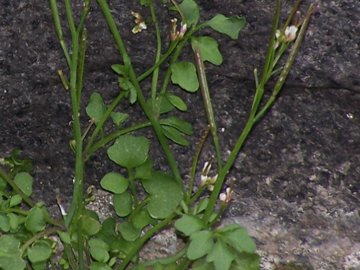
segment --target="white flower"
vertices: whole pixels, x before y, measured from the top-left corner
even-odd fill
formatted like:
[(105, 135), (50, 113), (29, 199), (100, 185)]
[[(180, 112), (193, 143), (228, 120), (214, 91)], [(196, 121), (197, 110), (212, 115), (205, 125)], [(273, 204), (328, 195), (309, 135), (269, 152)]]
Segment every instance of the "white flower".
[(227, 204), (231, 201), (233, 193), (232, 189), (229, 186), (227, 189), (226, 187), (226, 191), (225, 193), (221, 193), (219, 196), (220, 201), (221, 201)]
[(288, 42), (294, 41), (296, 38), (296, 36), (298, 29), (299, 28), (294, 25), (290, 25), (292, 26), (287, 26), (284, 33), (285, 37), (285, 41)]

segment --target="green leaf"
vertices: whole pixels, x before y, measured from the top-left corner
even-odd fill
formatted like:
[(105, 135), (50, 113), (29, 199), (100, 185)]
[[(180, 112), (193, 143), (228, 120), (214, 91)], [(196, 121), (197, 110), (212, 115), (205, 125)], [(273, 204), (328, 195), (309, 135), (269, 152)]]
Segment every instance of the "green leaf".
[(96, 92), (94, 92), (90, 97), (89, 103), (88, 104), (86, 108), (86, 112), (89, 117), (93, 120), (94, 120), (95, 124), (98, 124), (103, 117), (106, 111), (106, 107), (102, 98), (100, 94)]
[(163, 131), (165, 136), (169, 139), (178, 144), (184, 146), (188, 146), (189, 144), (189, 143), (183, 136), (181, 132), (180, 132), (175, 128), (168, 126), (162, 126)]
[(217, 41), (211, 37), (205, 36), (201, 36), (199, 37), (192, 37), (191, 40), (191, 45), (194, 51), (196, 49), (194, 48), (199, 48), (202, 61), (208, 61), (215, 65), (219, 65), (223, 62), (223, 58), (219, 50)]
[(227, 270), (229, 269), (231, 264), (235, 257), (235, 256), (220, 239), (215, 244), (210, 252), (208, 253), (207, 257), (207, 261), (209, 262), (213, 262), (215, 267), (215, 270)]
[(208, 263), (205, 258), (197, 260), (193, 263), (192, 268), (192, 270), (214, 270), (214, 267), (212, 263)]
[(0, 236), (0, 269), (5, 270), (21, 270), (25, 269), (26, 265), (25, 261), (21, 258), (20, 241), (13, 236), (11, 235), (4, 235)]
[(29, 259), (32, 263), (36, 263), (45, 261), (49, 259), (52, 253), (52, 249), (47, 242), (43, 241), (38, 241), (34, 243), (34, 245), (27, 250), (27, 255)]
[(191, 241), (187, 250), (187, 257), (191, 260), (195, 260), (200, 258), (206, 255), (212, 248), (214, 244), (213, 235), (213, 233), (209, 231), (205, 230), (201, 231), (199, 231), (192, 234), (191, 237)]
[(169, 118), (162, 119), (160, 120), (160, 124), (163, 125), (170, 126), (175, 128), (183, 133), (184, 133), (187, 135), (192, 135), (193, 133), (192, 127), (190, 123), (186, 121), (176, 117), (167, 117)]
[(180, 5), (179, 3), (179, 7), (185, 20), (186, 21), (182, 23), (186, 23), (188, 28), (192, 25), (197, 23), (200, 17), (200, 12), (198, 7), (195, 1), (193, 0), (184, 0)]
[(18, 229), (20, 224), (23, 222), (24, 218), (21, 218), (17, 215), (13, 213), (8, 213), (7, 216), (9, 219), (9, 223), (11, 231), (12, 232), (16, 232)]
[(167, 217), (174, 212), (181, 201), (183, 196), (182, 189), (178, 183), (176, 182), (174, 178), (164, 173), (160, 172), (156, 172), (152, 175), (151, 179), (147, 179), (142, 181), (143, 186), (146, 192), (150, 194), (150, 199), (148, 204), (147, 209), (151, 217), (158, 219), (162, 219)]
[(81, 223), (81, 229), (86, 235), (90, 236), (95, 234), (98, 233), (101, 228), (101, 225), (99, 221), (92, 217), (87, 215), (83, 215), (80, 219)]
[(135, 179), (147, 179), (151, 177), (153, 169), (153, 164), (150, 158), (148, 158), (145, 163), (141, 164), (140, 166), (136, 167), (135, 175)]
[(189, 236), (198, 231), (199, 231), (204, 228), (204, 225), (202, 221), (198, 217), (186, 215), (183, 215), (182, 217), (175, 222), (175, 228), (187, 236)]
[(124, 65), (118, 64), (113, 64), (111, 67), (113, 71), (119, 75), (123, 76), (128, 77), (129, 71), (129, 67)]
[(90, 270), (112, 270), (112, 268), (108, 265), (103, 263), (97, 262), (92, 262), (90, 266)]
[(119, 77), (118, 81), (120, 88), (121, 88), (125, 91), (129, 91), (130, 95), (130, 97), (129, 99), (131, 104), (133, 104), (136, 102), (137, 98), (137, 94), (135, 86), (133, 84), (128, 77)]
[(169, 94), (166, 96), (168, 101), (176, 108), (181, 111), (185, 111), (187, 110), (187, 106), (185, 102), (178, 96), (170, 94)]
[(234, 225), (229, 225), (224, 228), (219, 229), (218, 232), (220, 233), (221, 237), (226, 243), (237, 251), (240, 252), (254, 253), (256, 249), (256, 246), (254, 240), (250, 237), (245, 229), (236, 224), (232, 224)]
[(146, 7), (150, 5), (151, 1), (149, 0), (140, 0), (140, 4), (143, 6), (147, 6)]
[(127, 216), (131, 213), (133, 206), (133, 201), (132, 196), (127, 192), (123, 192), (125, 193), (117, 194), (113, 195), (113, 203), (115, 211), (118, 216), (123, 217)]
[(189, 92), (195, 92), (199, 89), (199, 84), (198, 80), (195, 65), (189, 62), (177, 62), (172, 64), (170, 68), (171, 70), (171, 79), (174, 84), (178, 84), (180, 87)]
[(116, 222), (114, 218), (110, 217), (103, 221), (102, 226), (100, 230), (96, 235), (97, 238), (101, 239), (110, 245), (117, 237), (115, 230)]
[(10, 224), (8, 216), (7, 216), (4, 214), (0, 213), (0, 231), (4, 232), (8, 232), (10, 229)]
[(66, 232), (58, 231), (58, 234), (62, 242), (67, 243), (65, 244), (69, 244), (71, 243), (71, 239), (70, 234)]
[(19, 188), (26, 196), (30, 196), (32, 193), (32, 187), (33, 179), (31, 175), (29, 173), (25, 172), (19, 172), (21, 173), (17, 173), (14, 179), (15, 184), (19, 187)]
[(142, 229), (148, 225), (152, 222), (152, 219), (149, 214), (146, 210), (141, 210), (133, 215), (132, 224), (133, 222), (134, 227), (139, 228), (137, 229)]
[(108, 250), (109, 252), (109, 245), (101, 239), (96, 238), (94, 239), (90, 239), (89, 241), (90, 253), (91, 255), (96, 261), (105, 263), (109, 260), (110, 256)]
[(127, 190), (129, 183), (127, 179), (125, 177), (118, 173), (114, 172), (109, 172), (111, 173), (108, 173), (101, 179), (100, 184), (102, 188), (113, 193), (118, 194), (125, 192)]
[(26, 229), (31, 232), (34, 233), (44, 230), (46, 225), (45, 219), (45, 215), (44, 210), (39, 207), (35, 207), (30, 210), (29, 214), (26, 219), (25, 224)]
[(22, 197), (18, 194), (16, 194), (12, 196), (10, 200), (9, 206), (11, 207), (19, 205), (22, 201)]
[(144, 137), (137, 137), (130, 135), (124, 135), (119, 137), (111, 147), (107, 151), (109, 158), (119, 165), (125, 167), (129, 169), (136, 167), (142, 164), (146, 161), (148, 157), (149, 147), (149, 141)]
[(110, 114), (110, 118), (111, 117), (114, 124), (118, 127), (120, 127), (122, 123), (123, 123), (128, 119), (129, 115), (125, 113), (115, 112), (111, 112)]
[(128, 241), (132, 242), (139, 238), (141, 233), (141, 230), (135, 227), (134, 226), (133, 224), (127, 221), (124, 222), (119, 224), (118, 228), (120, 232), (120, 233), (125, 240)]
[(208, 20), (207, 24), (216, 31), (227, 35), (231, 38), (233, 39), (237, 39), (239, 35), (240, 30), (241, 30), (245, 27), (246, 23), (246, 21), (244, 17), (237, 16), (227, 17), (221, 14), (218, 14), (209, 21)]
[(205, 199), (202, 199), (199, 203), (194, 206), (193, 212), (195, 215), (200, 213), (204, 211), (207, 207), (209, 200), (208, 198), (203, 198)]
[(260, 270), (260, 257), (256, 254), (251, 254), (243, 253), (241, 254), (237, 254), (237, 256), (230, 269), (233, 270)]

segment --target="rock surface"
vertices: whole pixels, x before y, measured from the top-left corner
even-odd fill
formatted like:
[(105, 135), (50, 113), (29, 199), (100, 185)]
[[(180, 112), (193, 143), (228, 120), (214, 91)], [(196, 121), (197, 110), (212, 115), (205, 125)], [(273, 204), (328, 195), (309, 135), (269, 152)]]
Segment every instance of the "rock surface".
[[(244, 225), (256, 239), (259, 253), (263, 255), (263, 269), (270, 269), (291, 262), (305, 269), (325, 270), (360, 269), (360, 221), (359, 212), (360, 194), (360, 76), (358, 71), (360, 64), (360, 4), (358, 0), (329, 1), (322, 1), (318, 12), (312, 21), (303, 46), (288, 80), (281, 95), (273, 108), (252, 132), (231, 173), (235, 196), (224, 222), (234, 222)], [(54, 32), (48, 3), (38, 0), (22, 1), (0, 0), (0, 157), (17, 147), (33, 160), (35, 165), (36, 195), (51, 205), (55, 203), (55, 189), (59, 188), (64, 199), (70, 197), (73, 172), (73, 160), (68, 144), (71, 138), (69, 100), (56, 75), (56, 70), (65, 66)], [(219, 126), (224, 154), (231, 150), (246, 118), (254, 91), (253, 69), (261, 66), (270, 29), (273, 1), (255, 0), (200, 0), (204, 18), (209, 18), (217, 13), (244, 15), (249, 23), (238, 40), (234, 41), (220, 35), (214, 35), (220, 42), (225, 64), (219, 67), (208, 66), (208, 76)], [(108, 67), (120, 61), (99, 9), (94, 4), (90, 15), (89, 28), (89, 51), (86, 75), (85, 94), (87, 98), (94, 89), (99, 89), (107, 102), (117, 93), (116, 78)], [(142, 9), (135, 1), (113, 1), (112, 9), (124, 31), (134, 63), (139, 71), (152, 63), (155, 44), (152, 30), (136, 35), (130, 34), (133, 23), (129, 11)], [(96, 185), (101, 177), (114, 166), (100, 153), (90, 161), (87, 173), (87, 183)], [(194, 124), (196, 142), (206, 124), (204, 112), (198, 112), (196, 118), (189, 114), (183, 116)], [(190, 166), (189, 157), (195, 148), (176, 148), (178, 161), (183, 164), (184, 176)], [(190, 103), (189, 111), (196, 110), (201, 103), (200, 95), (184, 96)], [(162, 14), (163, 21), (168, 22), (167, 14)], [(71, 1), (80, 7), (81, 1)], [(210, 146), (206, 154), (213, 154)]]

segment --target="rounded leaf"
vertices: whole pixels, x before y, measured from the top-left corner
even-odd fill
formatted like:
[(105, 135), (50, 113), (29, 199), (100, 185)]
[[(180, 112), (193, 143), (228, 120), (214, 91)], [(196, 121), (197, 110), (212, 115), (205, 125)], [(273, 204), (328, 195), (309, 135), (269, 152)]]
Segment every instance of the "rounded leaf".
[(131, 241), (130, 242), (134, 241), (140, 237), (141, 231), (141, 230), (137, 228), (131, 223), (127, 221), (124, 222), (119, 224), (118, 228), (122, 237), (127, 241)]
[(176, 62), (171, 65), (171, 79), (174, 84), (177, 84), (182, 88), (187, 91), (191, 92), (195, 92), (199, 89), (199, 84), (198, 80), (195, 65), (189, 62)]
[(240, 30), (244, 28), (246, 24), (246, 21), (244, 17), (237, 16), (227, 17), (221, 14), (218, 14), (213, 18), (209, 21), (207, 23), (210, 27), (216, 31), (227, 35), (231, 38), (233, 39), (237, 39), (239, 35)]
[(114, 172), (110, 172), (104, 176), (100, 182), (101, 187), (106, 190), (116, 194), (119, 194), (124, 192), (127, 190), (129, 183), (127, 179), (125, 177), (118, 173)]
[(19, 172), (21, 173), (17, 173), (14, 179), (15, 184), (19, 187), (19, 188), (26, 196), (30, 196), (32, 193), (32, 187), (33, 179), (31, 175), (29, 173), (25, 172)]
[(105, 242), (103, 240), (99, 239), (95, 238), (97, 239), (90, 239), (89, 241), (90, 253), (91, 255), (96, 261), (105, 263), (109, 260), (110, 256), (108, 252), (109, 250), (109, 245)]
[(89, 103), (88, 104), (86, 108), (86, 112), (90, 118), (94, 120), (96, 125), (100, 120), (101, 120), (104, 115), (106, 111), (106, 107), (100, 94), (96, 92), (94, 92), (90, 97)]
[(152, 175), (151, 179), (147, 179), (142, 181), (144, 188), (150, 195), (150, 199), (148, 204), (147, 209), (151, 217), (158, 219), (162, 219), (167, 217), (174, 212), (181, 201), (183, 197), (183, 193), (180, 185), (176, 182), (174, 178), (168, 175), (161, 172), (157, 172)]
[(45, 215), (44, 211), (40, 208), (39, 207), (35, 207), (31, 209), (29, 214), (26, 219), (25, 224), (26, 229), (31, 232), (35, 233), (41, 231), (45, 229), (46, 222), (45, 221)]
[(115, 194), (113, 197), (113, 203), (116, 214), (121, 217), (124, 217), (130, 214), (132, 210), (133, 205), (133, 201), (131, 195), (127, 192), (125, 192), (121, 194)]
[(148, 157), (149, 147), (149, 141), (144, 137), (137, 137), (130, 135), (124, 135), (119, 137), (111, 147), (107, 151), (109, 158), (119, 165), (125, 167), (129, 169), (136, 167), (142, 164), (146, 161)]
[(43, 241), (35, 243), (32, 247), (28, 248), (27, 255), (29, 259), (32, 263), (36, 263), (45, 261), (49, 259), (52, 253), (52, 249), (51, 248), (46, 242)]
[(206, 36), (202, 36), (198, 37), (192, 37), (191, 40), (191, 44), (194, 51), (195, 48), (199, 48), (201, 56), (202, 61), (208, 61), (215, 65), (219, 65), (223, 62), (223, 58), (219, 50), (218, 46), (218, 42), (214, 39), (210, 37)]
[(200, 258), (207, 254), (212, 248), (214, 244), (213, 236), (212, 232), (205, 230), (197, 232), (196, 232), (191, 235), (191, 241), (187, 250), (187, 257), (191, 260), (195, 260)]
[(195, 232), (199, 231), (204, 228), (204, 226), (203, 222), (199, 218), (195, 216), (183, 215), (182, 217), (175, 222), (175, 228), (179, 231), (183, 233), (188, 236), (189, 236)]

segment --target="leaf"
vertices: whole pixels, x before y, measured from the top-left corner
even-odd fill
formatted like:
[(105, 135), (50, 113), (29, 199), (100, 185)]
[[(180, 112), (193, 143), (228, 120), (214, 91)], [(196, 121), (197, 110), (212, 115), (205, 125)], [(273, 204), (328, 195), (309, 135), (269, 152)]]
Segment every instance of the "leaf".
[(91, 255), (96, 261), (105, 263), (109, 260), (110, 256), (108, 252), (109, 250), (109, 245), (101, 239), (94, 238), (89, 240), (90, 253)]
[(198, 231), (199, 231), (204, 228), (204, 225), (202, 221), (198, 218), (194, 216), (184, 215), (182, 217), (175, 222), (175, 228), (187, 236), (189, 236)]
[(102, 98), (100, 94), (96, 92), (94, 92), (90, 97), (89, 102), (86, 108), (86, 112), (89, 117), (93, 120), (94, 120), (95, 124), (98, 124), (103, 117), (106, 111), (106, 107)]
[(114, 240), (117, 236), (115, 230), (116, 222), (114, 218), (110, 217), (103, 221), (102, 226), (100, 230), (96, 235), (97, 238), (101, 239), (110, 245)]
[(227, 247), (225, 243), (224, 243), (220, 240), (218, 240), (215, 244), (212, 249), (207, 256), (207, 261), (209, 262), (213, 262), (215, 267), (215, 270), (227, 270), (229, 269), (231, 264), (235, 257), (235, 256)]
[(187, 106), (185, 102), (178, 96), (170, 94), (169, 94), (166, 96), (168, 101), (176, 108), (181, 111), (185, 111), (187, 110)]
[(179, 7), (185, 20), (186, 21), (182, 23), (186, 23), (188, 28), (192, 25), (197, 23), (200, 17), (200, 12), (198, 7), (195, 1), (193, 0), (184, 0), (180, 5), (179, 3)]
[(133, 224), (127, 221), (120, 223), (120, 225), (118, 227), (121, 234), (123, 238), (127, 241), (133, 242), (134, 241), (139, 238), (140, 234), (141, 234), (141, 230), (133, 226)]
[(221, 237), (227, 244), (233, 248), (238, 252), (241, 252), (254, 253), (256, 249), (256, 246), (254, 240), (250, 237), (245, 229), (236, 224), (233, 224), (233, 226), (229, 225), (224, 228), (219, 229), (218, 232), (220, 233)]
[(172, 127), (168, 126), (162, 126), (163, 131), (165, 136), (169, 139), (178, 144), (184, 146), (188, 146), (189, 144), (189, 143), (183, 136), (181, 132), (180, 132), (176, 129)]
[(131, 213), (133, 206), (133, 201), (132, 196), (127, 192), (126, 192), (119, 194), (115, 194), (113, 197), (113, 203), (115, 211), (118, 216), (123, 217), (127, 216)]
[(146, 192), (150, 194), (150, 199), (148, 204), (147, 209), (151, 217), (158, 219), (162, 219), (167, 217), (174, 212), (182, 199), (183, 196), (182, 189), (173, 177), (164, 173), (160, 172), (154, 172), (151, 179), (147, 179), (142, 181), (143, 186)]
[(150, 158), (148, 158), (145, 163), (141, 164), (140, 166), (136, 167), (135, 175), (135, 179), (147, 179), (151, 177), (153, 169), (153, 164)]
[(197, 260), (193, 263), (192, 270), (214, 270), (214, 267), (212, 263), (209, 263), (205, 260), (207, 259), (201, 259)]
[(7, 216), (9, 220), (9, 223), (11, 232), (16, 232), (18, 229), (20, 224), (23, 222), (24, 218), (20, 218), (19, 216), (13, 213), (8, 213)]
[(20, 243), (20, 241), (13, 236), (11, 235), (3, 235), (1, 236), (0, 237), (0, 269), (5, 270), (21, 270), (25, 269), (26, 265), (25, 261), (21, 258)]
[(58, 234), (62, 242), (67, 243), (65, 244), (69, 244), (71, 243), (71, 239), (70, 234), (66, 232), (58, 231)]
[(218, 14), (209, 21), (207, 23), (210, 27), (216, 31), (227, 35), (231, 38), (233, 39), (237, 39), (239, 35), (240, 30), (241, 30), (245, 27), (246, 23), (246, 21), (244, 17), (236, 16), (227, 17), (221, 14)]
[(120, 88), (121, 88), (125, 91), (129, 91), (130, 95), (130, 97), (129, 99), (131, 104), (133, 104), (136, 102), (137, 98), (137, 93), (135, 87), (132, 83), (128, 77), (119, 77), (118, 81)]
[(178, 84), (180, 87), (189, 92), (195, 92), (199, 89), (199, 84), (198, 80), (195, 65), (189, 62), (176, 62), (171, 65), (170, 70), (171, 68), (171, 79), (174, 84)]
[(118, 138), (112, 146), (108, 149), (107, 153), (110, 159), (119, 165), (125, 167), (129, 169), (136, 167), (142, 164), (146, 161), (148, 157), (149, 147), (149, 141), (144, 137), (137, 137), (130, 135), (123, 135)]
[(85, 234), (89, 236), (94, 235), (99, 232), (100, 228), (101, 230), (101, 225), (99, 221), (92, 217), (87, 215), (83, 215), (80, 219), (81, 223), (81, 229)]
[(151, 2), (150, 0), (140, 0), (140, 4), (143, 6), (149, 6)]
[(26, 196), (30, 196), (32, 193), (32, 189), (33, 179), (31, 175), (29, 173), (25, 172), (21, 172), (17, 173), (14, 179), (15, 184), (19, 187), (19, 188)]
[(118, 64), (113, 64), (111, 67), (113, 71), (119, 75), (123, 76), (128, 77), (129, 71), (129, 67), (124, 65)]
[(44, 241), (38, 241), (34, 243), (34, 245), (27, 250), (27, 255), (29, 259), (32, 263), (36, 263), (45, 261), (49, 259), (52, 253), (52, 250), (48, 243)]
[(114, 172), (109, 172), (111, 173), (108, 173), (101, 179), (100, 184), (102, 188), (113, 193), (118, 194), (125, 192), (127, 190), (129, 183), (127, 179), (125, 177), (118, 173)]
[(190, 123), (186, 121), (176, 117), (167, 117), (169, 118), (162, 119), (160, 120), (160, 124), (170, 126), (175, 128), (183, 133), (184, 133), (187, 135), (192, 135), (193, 132), (192, 127)]
[(199, 37), (192, 37), (191, 40), (191, 45), (194, 51), (196, 49), (194, 48), (199, 48), (202, 61), (208, 61), (215, 65), (219, 65), (223, 62), (223, 58), (219, 50), (218, 46), (218, 42), (214, 39), (210, 37), (206, 36), (201, 36)]
[(120, 127), (122, 123), (123, 123), (128, 119), (129, 115), (125, 113), (116, 112), (112, 112), (111, 111), (110, 116), (114, 124), (118, 127)]
[(145, 210), (141, 210), (133, 215), (132, 222), (135, 228), (142, 229), (151, 223), (153, 219), (150, 217), (149, 213)]
[(10, 200), (9, 205), (11, 207), (19, 205), (22, 201), (22, 197), (18, 194), (16, 194), (12, 196)]
[(10, 224), (8, 216), (7, 216), (4, 214), (0, 213), (0, 231), (4, 232), (8, 232), (10, 229)]
[(194, 206), (193, 212), (195, 215), (200, 213), (204, 211), (207, 207), (209, 200), (208, 198), (203, 198), (205, 199), (202, 199), (199, 203)]
[(29, 214), (26, 219), (25, 224), (26, 229), (31, 232), (34, 233), (41, 231), (45, 229), (46, 222), (45, 221), (45, 214), (43, 210), (39, 207), (35, 207), (30, 210)]
[(200, 258), (206, 255), (212, 248), (214, 244), (213, 236), (212, 232), (211, 232), (207, 230), (203, 230), (203, 231), (196, 232), (191, 235), (191, 241), (188, 247), (187, 252), (187, 257), (191, 260), (195, 260)]

